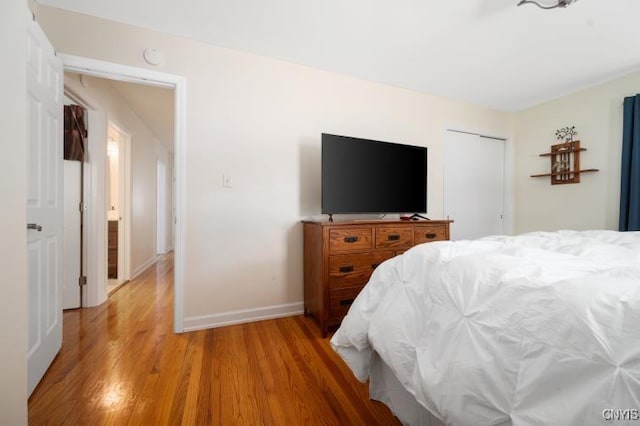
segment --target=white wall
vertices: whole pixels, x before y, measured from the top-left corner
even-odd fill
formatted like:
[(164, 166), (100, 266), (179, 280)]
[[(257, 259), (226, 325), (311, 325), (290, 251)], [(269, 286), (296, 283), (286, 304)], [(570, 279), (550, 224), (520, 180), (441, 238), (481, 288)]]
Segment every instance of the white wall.
[(163, 163), (165, 167), (165, 178), (163, 184), (165, 189), (164, 222), (164, 227), (165, 229), (163, 241), (158, 241), (157, 249), (160, 254), (173, 250), (172, 230), (173, 218), (172, 197), (173, 199), (173, 186), (172, 182), (173, 178), (174, 157), (160, 141), (157, 141), (156, 148), (156, 156), (157, 160)]
[(167, 162), (168, 194), (167, 198), (168, 200), (168, 207), (169, 211), (167, 216), (169, 221), (168, 228), (168, 250), (175, 250), (175, 221), (174, 221), (176, 209), (175, 188), (175, 158), (173, 153), (168, 155)]
[[(145, 47), (156, 47), (165, 53), (166, 63), (156, 70), (185, 76), (187, 81), (186, 114), (186, 233), (185, 326), (214, 324), (218, 315), (237, 310), (286, 305), (300, 310), (303, 297), (302, 272), (302, 236), (300, 220), (320, 213), (320, 133), (326, 132), (429, 146), (429, 216), (442, 217), (442, 142), (445, 129), (450, 127), (476, 130), (485, 134), (511, 138), (513, 129), (512, 115), (462, 103), (222, 48), (108, 21), (41, 6), (38, 16), (57, 50), (65, 53), (150, 69), (141, 58)], [(233, 188), (222, 188), (222, 173), (232, 174)]]
[[(517, 142), (516, 146), (516, 231), (521, 232), (537, 230), (577, 229), (608, 229), (617, 230), (619, 205), (620, 171), (624, 97), (640, 93), (640, 71), (604, 84), (519, 112), (516, 117)], [(587, 150), (580, 155), (581, 168), (598, 168), (599, 172), (582, 174), (580, 184), (550, 185), (549, 178), (529, 178), (531, 174), (548, 173), (550, 168), (549, 157), (538, 157), (540, 153), (549, 151), (550, 145), (558, 143), (555, 137), (555, 130), (567, 126), (575, 126), (578, 133), (577, 138)]]
[(0, 103), (0, 126), (4, 135), (0, 144), (0, 197), (2, 204), (0, 211), (0, 221), (2, 225), (2, 243), (0, 247), (0, 324), (2, 340), (0, 354), (0, 423), (18, 425), (27, 425), (27, 365), (26, 360), (27, 332), (26, 239), (26, 78), (26, 33), (27, 3), (23, 1), (3, 2), (0, 17), (0, 49), (3, 53), (3, 63), (0, 69), (0, 82), (3, 99)]
[(155, 258), (156, 224), (156, 147), (159, 143), (149, 129), (128, 106), (122, 98), (105, 79), (83, 76), (84, 81), (88, 84), (86, 88), (82, 86), (76, 74), (65, 74), (65, 86), (71, 89), (74, 93), (95, 103), (94, 107), (104, 111), (107, 115), (107, 119), (126, 131), (131, 135), (131, 269), (132, 275)]

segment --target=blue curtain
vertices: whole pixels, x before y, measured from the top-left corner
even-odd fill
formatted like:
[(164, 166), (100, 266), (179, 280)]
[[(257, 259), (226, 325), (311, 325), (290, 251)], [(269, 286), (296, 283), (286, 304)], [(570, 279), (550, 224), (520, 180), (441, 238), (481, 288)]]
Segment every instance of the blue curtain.
[(623, 143), (622, 152), (620, 207), (619, 231), (636, 231), (640, 230), (640, 94), (630, 97), (624, 99)]

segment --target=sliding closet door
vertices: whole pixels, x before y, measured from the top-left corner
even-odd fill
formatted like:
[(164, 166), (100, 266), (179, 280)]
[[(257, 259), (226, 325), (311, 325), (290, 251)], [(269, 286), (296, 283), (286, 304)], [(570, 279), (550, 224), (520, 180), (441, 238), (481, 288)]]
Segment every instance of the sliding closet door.
[(451, 240), (473, 239), (489, 235), (504, 234), (504, 226), (504, 140), (484, 137), (476, 135), (451, 131), (447, 131), (444, 146), (444, 215), (455, 221), (451, 226)]

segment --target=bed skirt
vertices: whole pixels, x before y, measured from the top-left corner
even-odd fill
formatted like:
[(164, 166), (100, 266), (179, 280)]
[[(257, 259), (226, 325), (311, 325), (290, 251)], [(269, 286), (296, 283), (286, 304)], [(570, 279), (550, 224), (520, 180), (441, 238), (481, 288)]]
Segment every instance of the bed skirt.
[(374, 352), (371, 363), (369, 375), (369, 392), (370, 398), (381, 402), (388, 406), (392, 412), (404, 425), (435, 426), (445, 426), (445, 424), (431, 414), (426, 408), (419, 404), (412, 394), (407, 391), (401, 384), (387, 364)]

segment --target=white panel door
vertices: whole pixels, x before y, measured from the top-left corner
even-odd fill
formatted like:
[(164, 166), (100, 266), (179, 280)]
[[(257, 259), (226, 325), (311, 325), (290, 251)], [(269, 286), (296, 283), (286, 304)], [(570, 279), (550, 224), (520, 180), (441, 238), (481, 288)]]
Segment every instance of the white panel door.
[(444, 147), (444, 215), (455, 221), (451, 226), (451, 240), (472, 239), (504, 233), (504, 141), (460, 132), (447, 131)]
[(62, 344), (62, 301), (61, 294), (63, 271), (63, 154), (63, 74), (61, 61), (56, 57), (53, 48), (38, 24), (29, 17), (27, 40), (27, 95), (28, 115), (27, 216), (28, 334), (28, 390), (29, 396), (46, 371)]
[(79, 278), (81, 274), (81, 264), (80, 266), (81, 250), (81, 214), (80, 210), (81, 196), (81, 163), (78, 161), (72, 161), (64, 160), (64, 244), (65, 262), (62, 299), (63, 303), (63, 309), (71, 309), (80, 307), (80, 295)]

